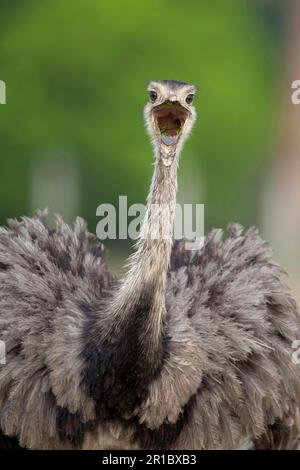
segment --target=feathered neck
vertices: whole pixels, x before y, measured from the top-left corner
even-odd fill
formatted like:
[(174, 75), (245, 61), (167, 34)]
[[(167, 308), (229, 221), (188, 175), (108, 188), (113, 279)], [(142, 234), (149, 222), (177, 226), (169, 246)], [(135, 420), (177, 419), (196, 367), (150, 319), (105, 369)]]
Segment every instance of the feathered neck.
[(156, 159), (154, 172), (147, 201), (147, 207), (135, 253), (129, 260), (129, 269), (113, 299), (111, 306), (118, 324), (129, 324), (139, 325), (139, 341), (143, 346), (145, 356), (150, 360), (160, 347), (165, 309), (165, 303), (166, 281), (172, 246), (172, 240), (177, 188), (177, 162), (176, 158), (171, 166), (165, 167), (158, 155)]

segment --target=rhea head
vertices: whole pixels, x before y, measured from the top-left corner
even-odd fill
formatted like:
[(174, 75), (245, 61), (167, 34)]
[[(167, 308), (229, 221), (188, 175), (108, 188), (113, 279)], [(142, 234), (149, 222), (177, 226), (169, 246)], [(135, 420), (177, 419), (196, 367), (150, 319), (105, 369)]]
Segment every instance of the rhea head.
[(180, 81), (172, 80), (163, 80), (159, 81), (151, 81), (148, 85), (148, 90), (149, 100), (144, 109), (144, 115), (148, 130), (153, 141), (156, 152), (156, 158), (160, 159), (163, 165), (167, 167), (177, 163), (180, 151), (185, 140), (189, 134), (192, 128), (196, 118), (196, 112), (193, 103), (196, 91), (196, 87)]

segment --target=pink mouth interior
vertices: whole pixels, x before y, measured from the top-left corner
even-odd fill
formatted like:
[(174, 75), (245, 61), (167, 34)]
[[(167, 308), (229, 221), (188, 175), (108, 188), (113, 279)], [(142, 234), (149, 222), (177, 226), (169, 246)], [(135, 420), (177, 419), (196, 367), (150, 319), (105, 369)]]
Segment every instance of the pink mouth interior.
[(177, 103), (172, 103), (166, 102), (159, 106), (154, 110), (154, 115), (164, 143), (168, 145), (176, 143), (186, 119), (188, 113)]

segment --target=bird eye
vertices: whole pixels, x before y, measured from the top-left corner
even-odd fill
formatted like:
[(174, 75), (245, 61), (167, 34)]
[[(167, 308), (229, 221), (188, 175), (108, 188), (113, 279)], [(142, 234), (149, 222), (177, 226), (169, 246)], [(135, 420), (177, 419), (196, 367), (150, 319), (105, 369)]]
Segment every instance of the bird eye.
[(186, 99), (186, 103), (189, 104), (191, 104), (193, 102), (194, 96), (193, 94), (188, 94), (190, 95), (187, 95)]
[(150, 90), (149, 93), (149, 97), (152, 103), (156, 101), (158, 96), (156, 91), (152, 90)]

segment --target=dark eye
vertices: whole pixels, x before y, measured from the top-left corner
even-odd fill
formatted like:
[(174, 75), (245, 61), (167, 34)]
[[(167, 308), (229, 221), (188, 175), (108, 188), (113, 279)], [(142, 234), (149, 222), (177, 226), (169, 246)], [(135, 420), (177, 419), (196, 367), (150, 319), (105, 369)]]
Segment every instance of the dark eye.
[(151, 101), (151, 102), (155, 102), (156, 101), (158, 96), (156, 91), (152, 90), (150, 90), (149, 93), (149, 97)]
[(190, 95), (187, 95), (186, 99), (186, 103), (189, 104), (191, 104), (193, 102), (194, 96), (193, 94), (188, 94)]

